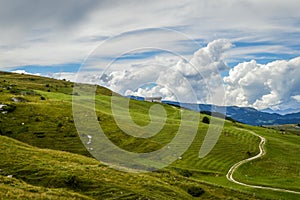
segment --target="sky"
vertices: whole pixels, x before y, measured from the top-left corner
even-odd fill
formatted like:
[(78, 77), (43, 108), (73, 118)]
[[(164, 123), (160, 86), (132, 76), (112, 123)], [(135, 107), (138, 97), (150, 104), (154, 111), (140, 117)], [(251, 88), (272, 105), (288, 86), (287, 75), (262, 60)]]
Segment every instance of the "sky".
[(270, 108), (278, 112), (300, 111), (300, 39), (300, 3), (296, 0), (219, 0), (153, 1), (91, 1), (87, 0), (41, 1), (28, 0), (20, 1), (12, 0), (8, 1), (0, 0), (0, 70), (22, 73), (27, 73), (74, 81), (96, 83), (109, 88), (124, 95), (161, 96), (166, 100), (186, 102), (209, 103), (224, 105), (248, 106), (261, 110)]

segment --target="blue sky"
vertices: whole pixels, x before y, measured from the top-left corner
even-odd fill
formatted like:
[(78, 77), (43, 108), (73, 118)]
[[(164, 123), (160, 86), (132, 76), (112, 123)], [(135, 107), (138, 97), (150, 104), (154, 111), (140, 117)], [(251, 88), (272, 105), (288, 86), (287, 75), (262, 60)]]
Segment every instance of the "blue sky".
[[(106, 73), (109, 81), (98, 83), (122, 93), (133, 90), (133, 85), (142, 84), (143, 81), (154, 82), (165, 80), (179, 82), (175, 77), (167, 78), (162, 75), (172, 68), (184, 71), (183, 77), (193, 84), (200, 81), (201, 77), (193, 75), (193, 70), (190, 66), (180, 62), (181, 58), (188, 62), (195, 62), (203, 66), (195, 66), (203, 73), (208, 73), (208, 67), (217, 67), (219, 76), (223, 79), (224, 94), (229, 100), (225, 103), (243, 106), (249, 106), (261, 109), (268, 107), (277, 110), (283, 110), (289, 107), (299, 107), (300, 97), (295, 88), (299, 88), (298, 81), (290, 82), (280, 75), (280, 71), (288, 74), (292, 71), (297, 74), (297, 59), (300, 55), (300, 3), (296, 0), (291, 0), (287, 2), (282, 0), (210, 0), (189, 0), (176, 2), (169, 0), (163, 2), (154, 0), (150, 2), (132, 1), (78, 1), (60, 1), (56, 0), (37, 3), (33, 0), (19, 1), (14, 0), (8, 1), (0, 0), (0, 70), (24, 72), (60, 78), (75, 78), (74, 74), (80, 70), (84, 73), (85, 80), (94, 79), (97, 74)], [(200, 92), (203, 96), (197, 96), (202, 103), (211, 103), (205, 95)], [(166, 92), (165, 88), (156, 88), (156, 92), (164, 91), (167, 98), (171, 98), (170, 93)], [(225, 39), (231, 44), (230, 48), (222, 45), (229, 45), (218, 40)], [(211, 74), (205, 74), (213, 80), (216, 76), (210, 68)], [(285, 85), (285, 89), (280, 88), (275, 79)], [(179, 85), (172, 90), (185, 92)], [(288, 77), (290, 81), (297, 77)], [(257, 90), (253, 88), (264, 88), (264, 90)], [(255, 82), (251, 77), (256, 77)], [(281, 60), (286, 60), (284, 64)]]
[(44, 66), (38, 65), (18, 66), (11, 71), (19, 70), (23, 70), (29, 73), (33, 73), (34, 74), (38, 73), (46, 75), (50, 73), (67, 72), (77, 72), (81, 65), (81, 63), (72, 63), (68, 64), (64, 64), (47, 66), (43, 65)]

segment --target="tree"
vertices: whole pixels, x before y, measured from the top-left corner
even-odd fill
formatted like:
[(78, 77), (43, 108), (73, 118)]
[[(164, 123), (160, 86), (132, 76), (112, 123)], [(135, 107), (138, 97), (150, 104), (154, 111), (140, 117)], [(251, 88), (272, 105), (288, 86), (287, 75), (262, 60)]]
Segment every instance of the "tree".
[(204, 116), (202, 122), (208, 124), (210, 123), (210, 119), (209, 118), (205, 116), (205, 118)]
[(188, 188), (187, 192), (194, 197), (199, 197), (203, 194), (204, 194), (205, 191), (201, 188), (196, 186), (192, 186)]

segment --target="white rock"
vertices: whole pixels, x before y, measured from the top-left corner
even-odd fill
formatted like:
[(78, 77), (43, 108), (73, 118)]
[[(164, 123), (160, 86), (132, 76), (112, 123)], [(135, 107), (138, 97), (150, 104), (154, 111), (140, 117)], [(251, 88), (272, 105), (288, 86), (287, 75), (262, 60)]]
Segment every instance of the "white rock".
[(0, 110), (4, 109), (2, 108), (8, 105), (3, 104), (0, 104)]

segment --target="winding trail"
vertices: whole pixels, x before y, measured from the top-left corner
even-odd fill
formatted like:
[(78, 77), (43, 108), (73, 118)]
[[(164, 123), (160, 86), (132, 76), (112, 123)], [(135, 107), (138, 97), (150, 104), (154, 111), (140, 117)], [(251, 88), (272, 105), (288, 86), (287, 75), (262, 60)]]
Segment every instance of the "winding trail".
[(264, 150), (264, 146), (266, 142), (266, 139), (252, 131), (242, 129), (238, 129), (241, 130), (246, 131), (260, 138), (261, 140), (259, 146), (260, 153), (255, 156), (247, 159), (245, 159), (234, 164), (229, 170), (226, 175), (226, 178), (230, 181), (240, 185), (252, 188), (263, 189), (275, 191), (292, 193), (300, 195), (300, 192), (296, 191), (279, 188), (268, 187), (266, 186), (252, 185), (241, 182), (238, 181), (233, 178), (233, 173), (234, 175), (235, 170), (237, 170), (239, 166), (240, 166), (243, 164), (261, 157), (264, 155), (265, 155), (266, 151)]

